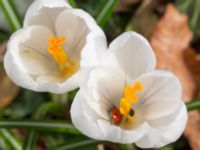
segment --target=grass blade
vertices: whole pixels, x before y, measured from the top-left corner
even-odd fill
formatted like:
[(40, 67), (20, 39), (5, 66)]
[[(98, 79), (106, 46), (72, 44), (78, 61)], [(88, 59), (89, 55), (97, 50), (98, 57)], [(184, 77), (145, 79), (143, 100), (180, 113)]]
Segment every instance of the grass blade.
[[(35, 150), (35, 146), (37, 141), (38, 133), (35, 131), (29, 131), (23, 146), (23, 150)], [(40, 107), (37, 111), (35, 115), (32, 117), (35, 119), (39, 119), (43, 118), (52, 107), (54, 107), (54, 102), (48, 102), (46, 103), (45, 103), (42, 105)]]
[(1, 120), (0, 123), (0, 128), (5, 128), (10, 129), (14, 128), (30, 130), (34, 130), (46, 132), (59, 132), (75, 134), (82, 134), (70, 123), (65, 122), (67, 121), (60, 121), (52, 120), (54, 121), (36, 120), (16, 120), (8, 119), (6, 120)]
[(89, 148), (91, 146), (95, 146), (100, 143), (103, 143), (101, 142), (96, 140), (88, 139), (79, 139), (81, 140), (70, 141), (66, 143), (66, 142), (57, 146), (55, 146), (51, 148), (47, 149), (50, 150), (69, 150), (71, 149), (76, 150), (74, 149), (79, 150), (79, 149), (81, 150), (85, 147)]
[(112, 13), (115, 8), (119, 2), (119, 0), (110, 0), (108, 1), (106, 0), (102, 5), (100, 8), (100, 9), (97, 14), (96, 19), (97, 23), (102, 27), (104, 27)]
[(16, 13), (15, 12), (15, 11), (12, 7), (12, 5), (9, 0), (0, 0), (0, 5), (1, 5), (4, 12), (10, 24), (12, 31), (15, 31), (21, 27), (21, 25)]
[(5, 139), (7, 139), (8, 142), (12, 145), (15, 150), (21, 150), (22, 149), (22, 145), (21, 142), (15, 135), (11, 130), (1, 129), (0, 128), (0, 132)]
[(194, 100), (190, 102), (189, 102), (186, 104), (188, 111), (195, 110), (199, 110), (200, 108), (200, 99), (195, 99), (197, 100)]
[(68, 2), (73, 8), (77, 8), (78, 7), (76, 2), (74, 1), (76, 0), (68, 0)]
[(34, 131), (29, 131), (27, 137), (26, 135), (25, 141), (23, 145), (23, 150), (34, 150), (35, 148), (36, 143), (37, 141), (38, 133)]

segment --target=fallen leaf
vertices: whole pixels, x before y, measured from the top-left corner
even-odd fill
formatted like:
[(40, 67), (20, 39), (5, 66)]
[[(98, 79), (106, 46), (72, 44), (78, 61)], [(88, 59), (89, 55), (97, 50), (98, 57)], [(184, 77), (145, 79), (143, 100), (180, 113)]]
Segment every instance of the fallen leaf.
[[(164, 15), (158, 23), (154, 33), (150, 40), (153, 48), (155, 52), (157, 59), (157, 68), (161, 69), (165, 69), (170, 71), (176, 74), (180, 80), (183, 88), (183, 93), (182, 97), (185, 102), (191, 101), (197, 92), (200, 81), (200, 74), (199, 65), (200, 67), (199, 57), (195, 54), (193, 49), (188, 48), (192, 37), (192, 33), (189, 29), (188, 24), (188, 18), (186, 15), (179, 13), (176, 9), (172, 4), (168, 4)], [(200, 150), (200, 144), (198, 140), (200, 137), (200, 129), (199, 125), (200, 121), (200, 116), (198, 111), (193, 111), (189, 113), (189, 119), (187, 127), (185, 131), (185, 135), (187, 138), (193, 150)]]
[(6, 49), (6, 42), (2, 43), (0, 43), (0, 63), (4, 62), (3, 61), (3, 59)]
[(187, 49), (183, 51), (183, 56), (186, 63), (186, 65), (189, 71), (190, 71), (193, 78), (196, 84), (197, 88), (197, 92), (195, 93), (195, 97), (198, 97), (199, 96), (200, 88), (200, 54), (199, 54), (194, 50), (196, 49), (190, 48)]
[(183, 51), (187, 48), (188, 48), (190, 42), (192, 38), (192, 33), (189, 29), (187, 23), (188, 23), (188, 19), (186, 15), (180, 14), (172, 4), (168, 4), (164, 15), (161, 19), (157, 24), (156, 28), (153, 35), (150, 40), (153, 48), (155, 52), (157, 59), (157, 68), (168, 70), (169, 70), (175, 73), (181, 81), (183, 89), (183, 100), (185, 101), (189, 101), (193, 97), (196, 86), (190, 72), (185, 64), (185, 62), (183, 58)]
[(3, 68), (0, 68), (0, 84), (1, 82), (0, 91), (0, 108), (6, 107), (8, 105), (12, 102), (18, 93), (19, 91), (19, 87), (16, 86), (8, 77), (4, 71)]
[[(126, 31), (133, 31), (133, 30), (143, 35), (147, 38), (150, 38), (152, 35), (154, 31), (158, 20), (158, 16), (154, 13), (154, 8), (158, 6), (158, 2), (156, 2), (152, 0), (144, 0), (137, 9), (126, 27)], [(147, 26), (148, 24), (148, 28)]]
[(115, 11), (118, 12), (133, 12), (133, 9), (129, 6), (131, 6), (140, 2), (142, 0), (121, 0), (117, 7)]
[(121, 0), (121, 3), (123, 3), (127, 5), (128, 5), (140, 2), (142, 0)]
[[(200, 120), (200, 116), (199, 111), (193, 111), (189, 113), (189, 122), (185, 132), (185, 134), (188, 139), (193, 150), (199, 150), (200, 148), (199, 140), (200, 138), (200, 125), (199, 127)], [(196, 96), (199, 95), (200, 83), (200, 55), (196, 53), (195, 49), (189, 48), (183, 52), (184, 59), (187, 63), (186, 64), (191, 73), (194, 80), (196, 84), (197, 88), (197, 90), (195, 94)]]

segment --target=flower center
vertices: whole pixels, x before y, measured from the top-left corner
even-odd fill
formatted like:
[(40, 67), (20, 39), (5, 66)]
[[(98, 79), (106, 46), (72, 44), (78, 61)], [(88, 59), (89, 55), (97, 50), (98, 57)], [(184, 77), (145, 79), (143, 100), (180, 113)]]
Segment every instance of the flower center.
[(61, 46), (65, 40), (65, 38), (64, 37), (58, 38), (57, 39), (54, 35), (53, 37), (49, 38), (48, 42), (49, 44), (48, 51), (54, 59), (56, 62), (59, 68), (59, 75), (63, 77), (68, 77), (75, 73), (78, 69), (77, 64), (75, 61), (75, 60), (69, 58), (67, 52), (65, 52), (65, 51)]
[(112, 121), (113, 119), (114, 124), (118, 125), (123, 121), (123, 117), (125, 122), (125, 123), (129, 123), (133, 120), (134, 114), (134, 110), (132, 108), (132, 104), (137, 103), (139, 99), (139, 98), (136, 94), (142, 90), (143, 90), (143, 87), (140, 82), (136, 82), (134, 86), (133, 87), (129, 85), (124, 88), (124, 95), (120, 100), (120, 104), (119, 108), (114, 107), (111, 111)]

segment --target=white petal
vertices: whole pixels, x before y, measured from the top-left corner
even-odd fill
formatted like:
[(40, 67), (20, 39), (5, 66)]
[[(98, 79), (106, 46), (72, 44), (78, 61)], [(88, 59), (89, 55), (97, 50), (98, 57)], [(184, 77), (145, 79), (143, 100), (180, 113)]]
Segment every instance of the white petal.
[[(10, 78), (18, 85), (25, 88), (35, 91), (41, 92), (46, 91), (54, 93), (63, 93), (69, 91), (78, 87), (79, 77), (79, 73), (74, 74), (74, 75), (66, 80), (61, 82), (54, 77), (54, 66), (55, 61), (53, 59), (50, 61), (45, 60), (48, 55), (47, 49), (44, 48), (47, 47), (47, 42), (49, 34), (48, 29), (43, 26), (31, 26), (20, 30), (13, 34), (8, 43), (7, 51), (4, 59), (4, 63), (5, 69)], [(30, 55), (25, 55), (24, 50), (28, 49), (27, 53), (28, 52), (35, 53)]]
[[(20, 40), (18, 44), (19, 49), (17, 53), (19, 53), (20, 58), (28, 74), (29, 73), (31, 75), (45, 75), (54, 73), (57, 69), (56, 63), (55, 62), (52, 57), (48, 52), (48, 40), (52, 35), (52, 34), (47, 27), (46, 29), (46, 27), (37, 25), (38, 26), (31, 26), (23, 30), (25, 31), (19, 35), (18, 35)], [(16, 50), (12, 50), (13, 52), (17, 50), (16, 48)]]
[(95, 68), (91, 70), (88, 74), (88, 75), (84, 81), (80, 86), (81, 88), (85, 90), (86, 95), (84, 96), (91, 97), (87, 99), (88, 103), (91, 105), (91, 109), (94, 109), (97, 113), (103, 117), (103, 118), (108, 119), (108, 113), (113, 106), (117, 106), (121, 97), (123, 93), (124, 83), (124, 76), (117, 70), (111, 69), (113, 68), (99, 67), (95, 67)]
[(50, 21), (55, 20), (55, 19), (58, 14), (65, 9), (71, 8), (71, 6), (65, 1), (67, 0), (35, 0), (30, 6), (27, 11), (25, 16), (24, 23), (25, 26), (29, 25), (38, 24), (42, 25), (50, 23), (49, 22), (53, 23)]
[(92, 19), (92, 16), (86, 12), (80, 9), (69, 9), (71, 10), (66, 10), (77, 16), (78, 17), (79, 17), (85, 21), (86, 25), (90, 30), (90, 31), (95, 33), (97, 34), (104, 35), (104, 34), (103, 30), (99, 27), (94, 19), (93, 17)]
[(143, 137), (146, 133), (147, 132), (149, 127), (148, 124), (144, 123), (139, 126), (139, 127), (132, 130), (125, 130), (117, 126), (112, 124), (108, 121), (99, 119), (98, 122), (99, 126), (102, 131), (104, 135), (104, 140), (118, 143), (129, 144), (133, 143), (137, 141)]
[(104, 137), (96, 121), (97, 118), (98, 120), (98, 115), (92, 110), (87, 105), (84, 95), (82, 95), (82, 91), (80, 90), (77, 94), (72, 104), (70, 112), (72, 121), (76, 128), (78, 129), (84, 134), (92, 138), (99, 140), (104, 140)]
[(137, 142), (136, 141), (136, 145), (142, 148), (157, 148), (162, 147), (168, 144), (176, 141), (182, 134), (186, 126), (186, 125), (188, 118), (186, 107), (184, 103), (183, 102), (181, 108), (176, 118), (167, 128), (163, 129), (150, 128), (149, 133)]
[(89, 34), (87, 38), (86, 45), (82, 51), (81, 56), (81, 66), (96, 66), (100, 65), (105, 58), (105, 53), (107, 49), (107, 44), (106, 39), (104, 35), (90, 34)]
[[(145, 74), (134, 80), (140, 82), (143, 86), (143, 90), (139, 92), (140, 99), (139, 103), (145, 105), (147, 105), (152, 103), (155, 101), (162, 101), (169, 100), (180, 99), (182, 94), (182, 89), (180, 83), (180, 82), (177, 77), (173, 74), (167, 71), (161, 70), (158, 70), (151, 72)], [(131, 83), (134, 84), (134, 83), (135, 82)]]
[(7, 47), (7, 51), (4, 58), (4, 66), (5, 70), (8, 75), (16, 85), (21, 86), (28, 89), (36, 89), (37, 87), (37, 83), (35, 83), (33, 79), (25, 72), (22, 66), (23, 66), (19, 60), (15, 57), (17, 55), (13, 55), (14, 50), (19, 48), (18, 43), (20, 39), (16, 38), (19, 35), (23, 32), (22, 28), (21, 30), (19, 30), (15, 33), (13, 34), (8, 43)]
[(173, 74), (166, 71), (156, 71), (148, 73), (147, 73), (136, 79), (138, 81), (143, 85), (144, 89), (138, 94), (140, 98), (139, 102), (137, 105), (138, 109), (141, 113), (141, 114), (148, 123), (153, 126), (156, 127), (168, 126), (171, 122), (176, 116), (181, 105), (181, 88), (179, 80)]
[(112, 125), (106, 120), (105, 120), (100, 116), (99, 116), (97, 112), (92, 109), (86, 101), (87, 101), (85, 96), (86, 95), (82, 93), (85, 91), (80, 90), (76, 96), (71, 107), (71, 115), (72, 121), (76, 128), (80, 130), (83, 133), (91, 138), (93, 138), (99, 140), (103, 140), (115, 142), (124, 143), (131, 143), (136, 141), (140, 139), (145, 134), (148, 129), (148, 125), (144, 123), (138, 128), (131, 131), (124, 130), (117, 126), (113, 125)]
[(24, 70), (26, 72), (31, 75), (45, 75), (54, 72), (57, 68), (56, 64), (52, 58), (53, 57), (49, 55), (47, 48), (48, 48), (48, 44), (47, 43), (49, 38), (52, 34), (48, 29), (43, 26), (37, 26), (39, 25), (35, 26), (28, 27), (13, 35), (9, 41), (9, 48), (6, 50), (8, 51), (17, 59), (18, 63), (20, 63)]
[[(91, 56), (93, 57), (84, 58), (88, 60), (86, 62), (90, 63), (92, 59), (92, 61), (97, 58), (97, 51), (99, 51), (98, 54), (99, 54), (103, 53), (106, 49), (106, 39), (104, 34), (100, 28), (98, 26), (94, 20), (90, 15), (83, 11), (78, 9), (70, 9), (72, 10), (67, 10), (61, 13), (58, 17), (56, 21), (56, 33), (58, 37), (62, 37), (63, 35), (66, 39), (66, 41), (64, 45), (64, 49), (72, 56), (70, 57), (79, 58), (80, 60), (81, 53), (84, 49), (84, 55)], [(99, 38), (101, 41), (98, 42)], [(93, 61), (90, 65), (94, 63)], [(98, 46), (95, 44), (99, 44)]]
[(174, 102), (169, 100), (170, 101), (158, 101), (147, 106), (139, 108), (142, 116), (145, 118), (142, 118), (150, 124), (150, 126), (151, 126), (159, 128), (168, 126), (174, 119), (179, 111), (179, 110), (181, 106), (181, 101), (174, 100)]
[(39, 86), (38, 89), (40, 91), (46, 91), (57, 94), (61, 94), (75, 89), (78, 88), (78, 84), (80, 79), (80, 72), (81, 71), (77, 72), (69, 78), (64, 80), (64, 81), (60, 79), (53, 76), (41, 76), (37, 78), (36, 83), (37, 81)]
[[(146, 39), (140, 35), (134, 32), (126, 32), (121, 35), (113, 41), (110, 45), (108, 53), (109, 57), (110, 57), (106, 65), (114, 67), (120, 67), (120, 69), (132, 79), (132, 80), (144, 73), (154, 70), (156, 61), (155, 58), (153, 51), (150, 45)], [(114, 63), (113, 59), (114, 60), (116, 61)]]

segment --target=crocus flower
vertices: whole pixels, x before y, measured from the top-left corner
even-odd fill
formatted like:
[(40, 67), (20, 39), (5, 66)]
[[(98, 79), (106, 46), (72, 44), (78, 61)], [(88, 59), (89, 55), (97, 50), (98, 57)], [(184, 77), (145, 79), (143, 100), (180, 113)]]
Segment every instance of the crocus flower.
[(93, 68), (89, 71), (87, 76), (81, 84), (80, 89), (75, 98), (71, 108), (71, 117), (74, 124), (82, 133), (94, 139), (110, 141), (120, 143), (135, 143), (138, 147), (146, 148), (161, 147), (177, 140), (183, 132), (185, 128), (187, 120), (187, 112), (185, 104), (181, 100), (181, 87), (179, 81), (176, 76), (169, 72), (161, 70), (155, 70), (155, 65), (156, 63), (154, 54), (147, 40), (139, 34), (132, 32), (127, 32), (120, 36), (111, 43), (104, 57), (105, 58), (99, 66)]
[(18, 85), (31, 90), (38, 91), (46, 91), (54, 93), (63, 93), (78, 87), (78, 83), (80, 78), (80, 68), (90, 66), (97, 64), (106, 45), (103, 47), (97, 46), (97, 43), (105, 43), (105, 36), (102, 30), (98, 26), (92, 17), (87, 13), (79, 9), (72, 9), (70, 5), (64, 0), (35, 0), (28, 9), (25, 16), (23, 28), (14, 33), (9, 40), (4, 62), (5, 70), (12, 80)]

